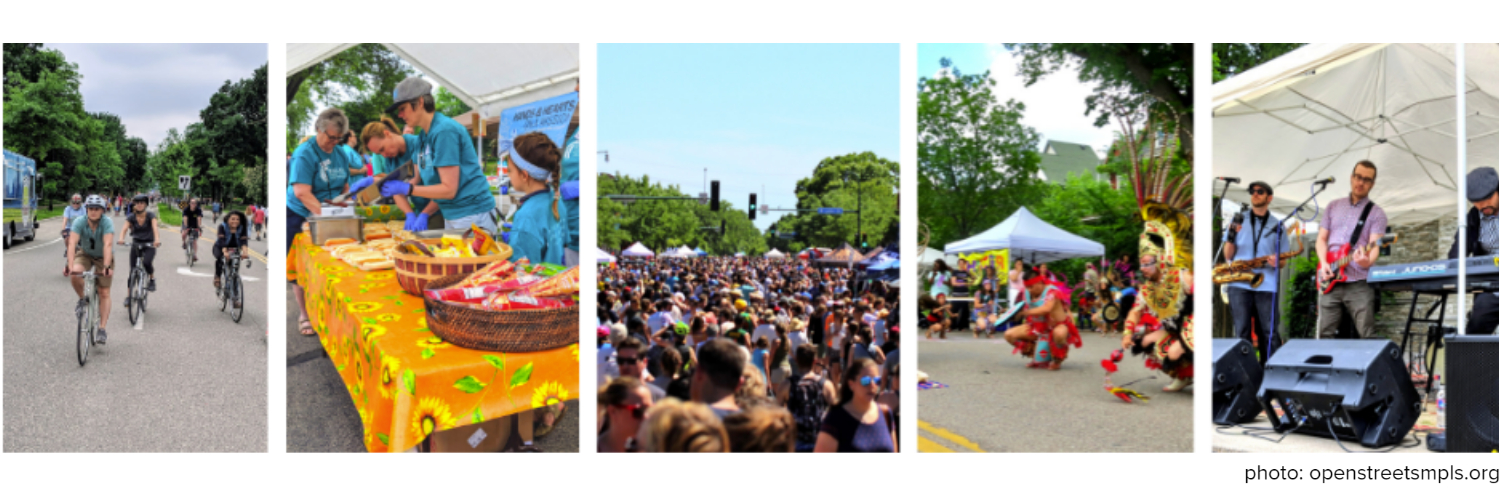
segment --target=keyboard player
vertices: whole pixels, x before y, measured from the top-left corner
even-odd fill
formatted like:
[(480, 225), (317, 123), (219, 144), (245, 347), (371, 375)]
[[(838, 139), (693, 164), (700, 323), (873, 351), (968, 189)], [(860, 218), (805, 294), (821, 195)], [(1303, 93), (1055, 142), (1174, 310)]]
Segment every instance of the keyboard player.
[[(1500, 221), (1497, 215), (1497, 201), (1500, 197), (1500, 179), (1493, 167), (1482, 167), (1468, 173), (1467, 199), (1474, 205), (1468, 214), (1467, 235), (1457, 235), (1449, 255), (1450, 259), (1500, 255)], [(1500, 292), (1479, 294), (1475, 299), (1468, 323), (1467, 334), (1494, 334), (1500, 319)], [(1459, 256), (1459, 236), (1467, 240), (1468, 255)]]

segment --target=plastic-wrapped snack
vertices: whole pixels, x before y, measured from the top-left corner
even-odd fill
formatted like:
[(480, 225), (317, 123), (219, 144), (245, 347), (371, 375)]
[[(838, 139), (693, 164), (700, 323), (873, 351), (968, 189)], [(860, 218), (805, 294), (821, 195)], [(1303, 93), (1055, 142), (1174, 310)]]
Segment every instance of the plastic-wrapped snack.
[(514, 274), (515, 268), (515, 264), (504, 260), (490, 264), (473, 273), (467, 278), (461, 281), (456, 287), (471, 287), (501, 280), (509, 277)]
[(497, 255), (500, 251), (498, 245), (490, 234), (482, 228), (476, 225), (472, 225), (471, 230), (474, 235), (473, 248), (477, 255)]
[(408, 240), (400, 246), (407, 252), (411, 254), (429, 257), (436, 257), (434, 251), (425, 244), (416, 240)]
[(486, 309), (497, 310), (549, 309), (567, 307), (567, 302), (553, 299), (536, 297), (523, 291), (517, 291), (506, 294), (496, 294), (485, 300), (483, 305)]
[(579, 281), (580, 276), (578, 267), (574, 266), (531, 287), (530, 291), (539, 296), (568, 296), (580, 292)]

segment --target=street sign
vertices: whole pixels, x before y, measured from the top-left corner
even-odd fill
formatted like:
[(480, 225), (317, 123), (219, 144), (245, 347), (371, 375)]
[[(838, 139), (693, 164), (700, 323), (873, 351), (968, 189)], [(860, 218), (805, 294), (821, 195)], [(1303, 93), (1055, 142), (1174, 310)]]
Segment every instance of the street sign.
[(191, 176), (187, 175), (180, 175), (179, 178), (179, 189), (182, 191), (189, 191), (191, 184)]
[(770, 210), (769, 206), (765, 206), (764, 205), (760, 206), (760, 213), (763, 215), (768, 215)]
[(792, 239), (796, 237), (796, 232), (778, 232), (778, 236), (783, 239)]
[(845, 211), (841, 208), (835, 208), (826, 207), (818, 209), (818, 215), (842, 215)]

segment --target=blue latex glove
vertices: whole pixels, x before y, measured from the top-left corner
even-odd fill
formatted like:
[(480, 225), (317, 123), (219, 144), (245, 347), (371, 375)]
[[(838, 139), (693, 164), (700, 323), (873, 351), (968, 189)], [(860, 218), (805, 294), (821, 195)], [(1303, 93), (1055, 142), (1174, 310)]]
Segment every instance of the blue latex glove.
[(501, 241), (504, 243), (509, 244), (510, 232), (506, 231), (501, 233)]
[(398, 195), (408, 196), (412, 190), (412, 186), (407, 182), (400, 180), (388, 180), (380, 187), (381, 197), (390, 197)]
[(579, 198), (580, 194), (580, 186), (579, 181), (569, 181), (560, 184), (561, 198), (565, 200), (575, 200)]
[(404, 229), (413, 232), (418, 232), (427, 230), (428, 226), (429, 218), (428, 214), (420, 212), (411, 212), (407, 214)]
[(350, 193), (357, 193), (367, 188), (374, 183), (375, 179), (372, 177), (367, 176), (359, 179), (350, 185)]

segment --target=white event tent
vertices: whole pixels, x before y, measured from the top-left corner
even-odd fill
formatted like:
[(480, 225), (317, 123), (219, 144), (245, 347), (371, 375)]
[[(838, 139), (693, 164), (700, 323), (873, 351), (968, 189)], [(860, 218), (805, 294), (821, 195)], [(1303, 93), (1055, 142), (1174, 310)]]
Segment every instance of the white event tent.
[(973, 237), (945, 245), (945, 254), (960, 254), (1010, 249), (1012, 258), (1024, 257), (1029, 265), (1070, 259), (1102, 256), (1105, 252), (1104, 245), (1073, 234), (1051, 225), (1037, 217), (1023, 207), (1000, 224)]

